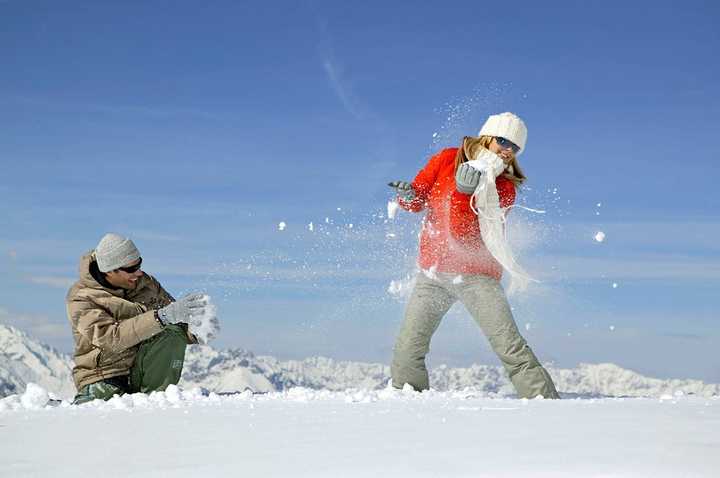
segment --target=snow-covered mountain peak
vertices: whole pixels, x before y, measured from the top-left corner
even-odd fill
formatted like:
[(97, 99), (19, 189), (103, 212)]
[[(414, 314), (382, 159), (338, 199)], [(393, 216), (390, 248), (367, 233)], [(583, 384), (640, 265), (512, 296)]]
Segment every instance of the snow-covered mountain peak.
[(71, 363), (70, 357), (57, 351), (50, 347), (37, 341), (15, 327), (0, 324), (0, 397), (24, 391), (27, 383), (36, 383), (61, 397), (68, 397), (74, 394), (74, 386), (72, 382)]
[[(180, 387), (187, 389), (201, 387), (218, 393), (251, 390), (257, 392), (274, 392), (300, 387), (313, 390), (342, 391), (349, 389), (378, 390), (385, 388), (390, 380), (390, 367), (384, 364), (343, 361), (322, 357), (283, 361), (271, 356), (258, 356), (244, 349), (216, 350), (209, 346), (195, 345), (188, 347)], [(597, 364), (581, 364), (572, 370), (547, 366), (559, 391), (566, 396), (642, 396), (657, 397), (676, 394), (706, 396), (720, 396), (720, 385), (704, 383), (698, 380), (649, 378), (611, 363)], [(71, 399), (75, 392), (71, 375), (72, 362), (70, 357), (38, 342), (16, 328), (0, 325), (0, 397), (23, 392), (28, 383), (35, 383), (62, 398)], [(430, 367), (430, 383), (432, 388), (439, 391), (471, 389), (475, 393), (491, 397), (513, 397), (514, 390), (501, 366), (475, 364), (465, 368), (453, 368), (443, 365)]]

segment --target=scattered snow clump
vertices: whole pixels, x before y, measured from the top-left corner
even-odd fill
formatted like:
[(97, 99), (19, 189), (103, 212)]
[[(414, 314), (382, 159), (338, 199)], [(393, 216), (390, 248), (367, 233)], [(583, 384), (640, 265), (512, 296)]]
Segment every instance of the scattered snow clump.
[(397, 201), (393, 200), (387, 202), (387, 214), (389, 219), (394, 219), (396, 215), (399, 208), (399, 205)]
[(47, 391), (35, 383), (28, 383), (25, 392), (21, 397), (21, 404), (26, 409), (41, 409), (47, 404), (50, 398)]

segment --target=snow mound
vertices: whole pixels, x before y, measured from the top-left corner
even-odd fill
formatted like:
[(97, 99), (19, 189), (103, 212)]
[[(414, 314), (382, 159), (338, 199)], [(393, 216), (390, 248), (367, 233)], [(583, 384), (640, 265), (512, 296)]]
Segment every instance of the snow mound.
[(27, 409), (37, 409), (42, 408), (49, 402), (50, 398), (48, 392), (41, 387), (33, 383), (29, 383), (24, 394), (20, 397), (20, 401), (23, 407)]
[[(114, 397), (107, 401), (96, 400), (76, 406), (82, 409), (113, 410), (184, 408), (194, 406), (220, 406), (239, 402), (262, 401), (297, 402), (302, 403), (309, 402), (328, 401), (342, 403), (371, 403), (381, 401), (411, 401), (468, 400), (480, 398), (488, 398), (488, 394), (480, 389), (473, 388), (451, 391), (440, 391), (432, 390), (416, 393), (408, 384), (402, 389), (395, 389), (388, 383), (385, 387), (377, 390), (359, 389), (352, 388), (341, 391), (295, 387), (280, 391), (264, 393), (257, 393), (247, 389), (243, 392), (229, 393), (214, 393), (198, 387), (186, 390), (172, 384), (162, 392), (128, 394)], [(70, 400), (50, 402), (48, 391), (31, 382), (23, 395), (12, 395), (0, 400), (0, 411), (15, 411), (66, 408), (72, 405)]]

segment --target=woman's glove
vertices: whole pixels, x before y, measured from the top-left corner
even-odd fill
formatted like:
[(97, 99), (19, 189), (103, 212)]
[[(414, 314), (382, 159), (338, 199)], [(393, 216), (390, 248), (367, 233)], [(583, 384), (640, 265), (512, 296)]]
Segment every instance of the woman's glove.
[(466, 162), (460, 164), (457, 169), (455, 177), (456, 181), (456, 189), (463, 194), (473, 194), (479, 183), (482, 172), (474, 168)]
[(404, 181), (395, 181), (388, 183), (389, 186), (395, 188), (398, 196), (400, 199), (406, 202), (410, 202), (414, 200), (416, 196), (416, 194), (413, 188), (412, 184)]

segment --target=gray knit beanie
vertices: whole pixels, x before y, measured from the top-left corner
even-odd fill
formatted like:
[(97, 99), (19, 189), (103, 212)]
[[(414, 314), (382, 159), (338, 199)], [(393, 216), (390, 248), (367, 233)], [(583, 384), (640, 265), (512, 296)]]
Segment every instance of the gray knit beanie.
[(97, 261), (98, 267), (101, 272), (109, 272), (132, 263), (140, 258), (140, 254), (134, 243), (129, 239), (114, 233), (107, 233), (100, 241), (95, 249), (95, 256)]

